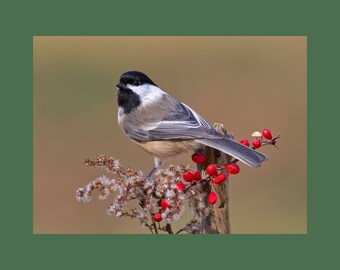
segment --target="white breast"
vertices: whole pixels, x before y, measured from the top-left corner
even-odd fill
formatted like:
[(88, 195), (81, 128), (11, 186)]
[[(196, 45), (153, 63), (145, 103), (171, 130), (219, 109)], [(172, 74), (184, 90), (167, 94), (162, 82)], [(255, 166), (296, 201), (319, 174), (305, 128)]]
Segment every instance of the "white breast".
[(154, 156), (155, 156), (162, 159), (166, 159), (177, 155), (186, 152), (191, 151), (195, 148), (197, 147), (198, 143), (194, 140), (187, 140), (185, 141), (151, 141), (143, 143), (134, 142), (141, 147), (146, 151)]

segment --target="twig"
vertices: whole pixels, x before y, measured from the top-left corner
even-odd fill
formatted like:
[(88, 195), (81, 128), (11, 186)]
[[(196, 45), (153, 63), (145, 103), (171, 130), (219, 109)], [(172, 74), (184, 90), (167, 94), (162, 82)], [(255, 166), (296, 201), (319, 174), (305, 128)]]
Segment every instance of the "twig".
[(276, 145), (277, 141), (276, 140), (280, 138), (280, 134), (278, 135), (272, 139), (267, 141), (262, 142), (262, 146), (268, 145), (272, 145), (276, 147), (278, 149), (279, 149)]
[[(190, 188), (194, 187), (197, 183), (198, 182), (194, 181), (184, 189), (184, 193), (186, 193)], [(207, 178), (203, 178), (199, 181), (203, 182), (207, 183), (206, 184), (210, 182), (210, 181), (209, 177), (205, 177)]]
[(166, 226), (166, 231), (170, 234), (174, 234), (172, 230), (171, 224), (169, 223), (167, 223)]
[(154, 234), (153, 229), (152, 231), (153, 227), (152, 229), (153, 226), (149, 225), (148, 223), (141, 219), (135, 216), (134, 215), (127, 212), (125, 212), (124, 211), (123, 216), (127, 216), (132, 218), (136, 218), (140, 220), (142, 224), (143, 223), (146, 227), (148, 227), (151, 233)]
[(155, 234), (158, 234), (158, 232), (155, 221), (154, 222), (153, 216), (151, 212), (150, 213), (149, 211), (150, 215), (152, 221), (153, 227), (155, 231)]

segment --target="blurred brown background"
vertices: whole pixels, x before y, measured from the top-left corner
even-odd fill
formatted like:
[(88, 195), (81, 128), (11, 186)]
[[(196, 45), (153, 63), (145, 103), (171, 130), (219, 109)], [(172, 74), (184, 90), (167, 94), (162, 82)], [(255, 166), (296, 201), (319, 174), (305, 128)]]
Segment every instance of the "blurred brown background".
[[(232, 233), (307, 233), (306, 194), (307, 187), (306, 170), (306, 95), (307, 37), (34, 37), (34, 233), (149, 233), (138, 222), (127, 218), (118, 218), (106, 215), (105, 211), (111, 199), (103, 201), (93, 200), (89, 204), (78, 203), (75, 199), (75, 190), (96, 177), (103, 175), (104, 171), (84, 167), (83, 162), (86, 157), (94, 158), (99, 154), (106, 154), (120, 159), (123, 165), (148, 171), (153, 164), (153, 158), (128, 140), (119, 129), (116, 118), (117, 111), (115, 86), (122, 72), (130, 70), (144, 71), (164, 90), (190, 106), (212, 123), (217, 122), (223, 123), (236, 138), (249, 137), (253, 131), (269, 127), (274, 134), (280, 133), (279, 150), (273, 147), (261, 148), (271, 159), (259, 169), (252, 169), (242, 164), (240, 174), (231, 178), (230, 188)], [(192, 163), (189, 155), (183, 155), (167, 163)]]

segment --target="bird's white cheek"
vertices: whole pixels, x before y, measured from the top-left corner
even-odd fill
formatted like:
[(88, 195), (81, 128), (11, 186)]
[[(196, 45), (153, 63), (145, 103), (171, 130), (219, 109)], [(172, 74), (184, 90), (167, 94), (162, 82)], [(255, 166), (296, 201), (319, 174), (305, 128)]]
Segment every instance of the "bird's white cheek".
[(166, 93), (156, 86), (147, 84), (145, 85), (137, 86), (133, 86), (128, 84), (127, 86), (140, 97), (142, 106), (145, 107), (149, 106), (151, 104), (155, 103), (159, 100), (162, 99), (163, 95), (166, 94)]

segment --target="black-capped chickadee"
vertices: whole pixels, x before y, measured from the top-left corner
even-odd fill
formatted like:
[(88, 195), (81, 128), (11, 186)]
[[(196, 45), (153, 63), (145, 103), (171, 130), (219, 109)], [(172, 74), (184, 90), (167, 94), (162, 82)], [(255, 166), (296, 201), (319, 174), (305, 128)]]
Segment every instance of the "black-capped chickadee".
[(259, 167), (262, 163), (268, 159), (265, 155), (224, 136), (216, 131), (209, 123), (188, 106), (172, 97), (162, 90), (147, 76), (144, 73), (136, 71), (129, 71), (121, 75), (118, 85), (118, 123), (127, 136), (133, 141), (154, 156), (155, 165), (147, 177), (149, 178), (158, 167), (168, 158), (189, 150), (197, 149), (202, 145), (209, 146), (234, 157), (246, 164), (252, 167)]

